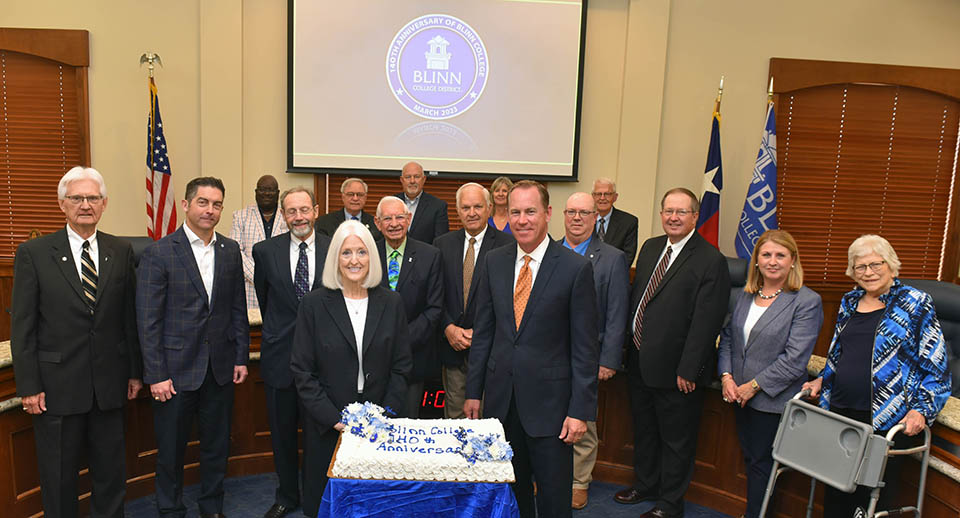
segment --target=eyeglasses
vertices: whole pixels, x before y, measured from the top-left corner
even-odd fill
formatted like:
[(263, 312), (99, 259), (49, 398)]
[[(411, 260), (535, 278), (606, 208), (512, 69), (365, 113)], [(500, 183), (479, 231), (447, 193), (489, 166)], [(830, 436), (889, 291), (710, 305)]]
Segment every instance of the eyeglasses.
[(880, 273), (885, 261), (872, 262), (874, 263), (856, 265), (853, 269), (857, 275), (862, 275), (866, 273), (867, 267), (869, 267), (872, 272), (876, 273)]
[(385, 216), (378, 218), (383, 222), (389, 224), (395, 221), (400, 222), (404, 222), (407, 218), (407, 214), (401, 214), (394, 216)]
[(595, 198), (611, 198), (617, 194), (616, 192), (592, 192), (592, 196)]
[(595, 213), (597, 211), (589, 210), (578, 210), (568, 209), (563, 211), (566, 216), (573, 218), (579, 215), (582, 218), (586, 218)]
[(351, 198), (362, 198), (364, 197), (368, 194), (364, 192), (346, 192), (342, 193), (344, 197)]
[(661, 214), (668, 217), (672, 217), (675, 214), (680, 217), (684, 217), (695, 212), (693, 210), (681, 209), (665, 209), (661, 210)]
[(306, 207), (284, 209), (284, 214), (290, 217), (294, 217), (299, 213), (300, 215), (307, 216), (313, 212), (313, 207), (305, 206)]
[(100, 203), (105, 198), (100, 195), (70, 195), (65, 197), (65, 199), (70, 201), (73, 205), (81, 205), (85, 201), (91, 205), (95, 205)]

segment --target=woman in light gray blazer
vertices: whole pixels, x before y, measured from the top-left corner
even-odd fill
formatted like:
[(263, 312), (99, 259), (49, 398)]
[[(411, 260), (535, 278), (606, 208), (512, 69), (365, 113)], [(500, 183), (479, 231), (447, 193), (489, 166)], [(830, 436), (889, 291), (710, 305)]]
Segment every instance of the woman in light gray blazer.
[(787, 231), (769, 230), (759, 238), (752, 253), (747, 282), (722, 333), (718, 348), (718, 365), (724, 401), (735, 405), (738, 434), (747, 470), (747, 508), (744, 517), (757, 518), (772, 465), (772, 446), (782, 412), (788, 400), (800, 390), (807, 377), (806, 367), (814, 347), (823, 319), (821, 299), (817, 293), (802, 285), (803, 275), (795, 240)]

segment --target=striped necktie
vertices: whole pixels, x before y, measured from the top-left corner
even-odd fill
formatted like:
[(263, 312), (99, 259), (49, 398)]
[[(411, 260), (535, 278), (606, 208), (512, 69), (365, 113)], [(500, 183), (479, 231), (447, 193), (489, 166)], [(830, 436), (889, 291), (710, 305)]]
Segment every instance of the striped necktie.
[(84, 294), (85, 301), (92, 314), (95, 307), (98, 277), (95, 264), (94, 264), (89, 252), (89, 241), (84, 241), (82, 245), (81, 260), (81, 282)]
[(604, 218), (600, 218), (599, 223), (599, 227), (597, 231), (597, 235), (600, 240), (601, 241), (605, 241), (605, 235), (606, 219)]
[(470, 237), (469, 240), (467, 250), (464, 258), (462, 278), (463, 290), (463, 299), (464, 307), (466, 307), (468, 297), (472, 282), (472, 278), (475, 266), (475, 249), (476, 237)]
[(658, 264), (650, 279), (639, 304), (634, 324), (635, 329), (633, 339), (635, 347), (639, 350), (641, 342), (642, 333), (643, 315), (646, 307), (663, 278), (668, 267), (672, 251), (672, 247), (668, 246), (664, 255)]

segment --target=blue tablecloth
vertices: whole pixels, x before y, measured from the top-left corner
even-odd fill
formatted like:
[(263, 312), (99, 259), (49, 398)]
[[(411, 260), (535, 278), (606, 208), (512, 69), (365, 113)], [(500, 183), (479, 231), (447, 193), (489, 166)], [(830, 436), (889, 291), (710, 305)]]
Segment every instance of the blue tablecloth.
[(519, 511), (509, 483), (471, 483), (360, 480), (329, 478), (321, 503), (318, 518), (519, 518)]

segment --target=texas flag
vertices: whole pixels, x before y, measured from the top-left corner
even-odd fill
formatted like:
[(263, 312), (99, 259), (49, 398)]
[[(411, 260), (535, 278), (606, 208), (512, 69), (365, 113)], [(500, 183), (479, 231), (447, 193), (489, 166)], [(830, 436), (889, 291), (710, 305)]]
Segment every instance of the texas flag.
[(711, 134), (703, 182), (703, 191), (698, 221), (696, 227), (697, 231), (709, 242), (718, 249), (720, 194), (723, 186), (722, 177), (722, 166), (720, 140), (720, 113), (716, 111), (713, 114)]

